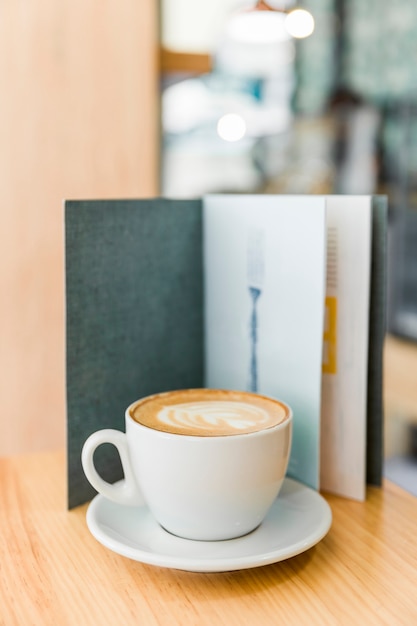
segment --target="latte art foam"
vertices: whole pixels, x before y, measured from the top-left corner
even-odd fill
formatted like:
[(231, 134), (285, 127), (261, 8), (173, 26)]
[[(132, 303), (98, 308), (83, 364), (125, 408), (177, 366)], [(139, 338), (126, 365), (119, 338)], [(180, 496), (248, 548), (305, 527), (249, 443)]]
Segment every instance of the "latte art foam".
[(237, 431), (259, 430), (269, 425), (270, 417), (266, 410), (244, 402), (228, 401), (219, 401), (214, 400), (187, 403), (164, 407), (157, 413), (157, 420), (166, 426), (170, 426), (176, 429), (184, 428), (199, 431), (211, 431), (229, 433), (231, 429)]
[(259, 431), (272, 427), (284, 421), (288, 416), (288, 409), (280, 402), (264, 396), (247, 392), (206, 389), (190, 389), (163, 393), (145, 398), (134, 405), (130, 410), (131, 417), (140, 424), (158, 430), (178, 434), (201, 436), (221, 436), (241, 434)]

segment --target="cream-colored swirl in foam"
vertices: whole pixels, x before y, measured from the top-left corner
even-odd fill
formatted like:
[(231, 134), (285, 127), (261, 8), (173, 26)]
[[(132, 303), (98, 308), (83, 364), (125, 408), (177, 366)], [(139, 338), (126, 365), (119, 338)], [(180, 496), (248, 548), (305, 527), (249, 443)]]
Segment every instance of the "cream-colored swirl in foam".
[(166, 406), (158, 412), (157, 418), (162, 424), (176, 428), (199, 431), (240, 431), (257, 430), (267, 427), (271, 422), (271, 418), (268, 412), (261, 407), (238, 401), (211, 401), (199, 401)]

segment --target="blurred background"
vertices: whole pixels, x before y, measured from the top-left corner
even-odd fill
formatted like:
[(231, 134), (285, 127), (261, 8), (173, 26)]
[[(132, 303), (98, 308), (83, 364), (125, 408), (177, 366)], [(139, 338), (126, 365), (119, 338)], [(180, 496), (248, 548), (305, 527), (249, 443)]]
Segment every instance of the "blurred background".
[(68, 198), (147, 197), (157, 195), (186, 198), (212, 192), (306, 194), (356, 194), (383, 193), (389, 196), (387, 337), (385, 349), (386, 466), (393, 480), (397, 476), (416, 492), (417, 344), (417, 7), (414, 0), (260, 0), (163, 0), (159, 2), (94, 0), (30, 3), (25, 0), (4, 0), (0, 6), (0, 42), (1, 286), (1, 378), (0, 456), (65, 446), (65, 379), (63, 199)]

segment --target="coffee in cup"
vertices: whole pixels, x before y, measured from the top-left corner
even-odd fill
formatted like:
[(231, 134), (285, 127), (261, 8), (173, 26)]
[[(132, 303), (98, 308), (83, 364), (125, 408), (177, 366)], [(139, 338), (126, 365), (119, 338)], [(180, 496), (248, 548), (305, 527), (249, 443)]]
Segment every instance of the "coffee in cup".
[[(291, 445), (292, 423), (292, 410), (284, 402), (259, 394), (248, 392), (206, 389), (187, 389), (156, 394), (136, 401), (125, 412), (126, 434), (109, 428), (92, 434), (85, 442), (82, 453), (82, 462), (85, 474), (97, 491), (109, 499), (124, 505), (146, 504), (160, 525), (174, 535), (193, 540), (223, 540), (242, 536), (254, 530), (263, 520), (279, 492), (287, 469)], [(119, 451), (124, 472), (124, 480), (113, 485), (103, 480), (96, 471), (93, 458), (95, 449), (103, 443), (113, 443)]]
[(227, 436), (250, 433), (273, 427), (285, 420), (287, 415), (287, 408), (276, 401), (267, 397), (246, 392), (209, 389), (188, 389), (164, 393), (149, 397), (137, 402), (129, 412), (132, 418), (140, 424), (149, 428), (180, 435), (201, 436)]

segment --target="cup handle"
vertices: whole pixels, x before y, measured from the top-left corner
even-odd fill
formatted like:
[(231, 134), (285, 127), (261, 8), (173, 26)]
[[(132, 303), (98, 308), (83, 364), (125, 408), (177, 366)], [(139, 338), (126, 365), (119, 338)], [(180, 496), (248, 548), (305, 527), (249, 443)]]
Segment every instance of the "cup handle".
[[(124, 505), (138, 506), (144, 504), (144, 499), (136, 483), (130, 460), (126, 436), (123, 432), (112, 429), (103, 429), (92, 434), (85, 442), (82, 451), (81, 459), (84, 472), (91, 485), (101, 494), (105, 497), (117, 503)], [(110, 443), (116, 447), (120, 456), (121, 461), (124, 474), (124, 480), (114, 484), (105, 481), (98, 473), (95, 467), (93, 458), (95, 450), (104, 443)]]

